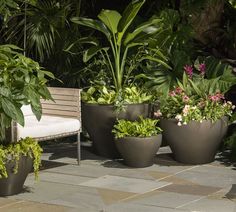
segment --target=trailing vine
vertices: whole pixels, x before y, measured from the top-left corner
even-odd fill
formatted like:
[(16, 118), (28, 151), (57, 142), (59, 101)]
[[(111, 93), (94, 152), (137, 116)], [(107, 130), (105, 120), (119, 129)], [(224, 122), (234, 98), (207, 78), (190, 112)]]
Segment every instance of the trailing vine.
[(41, 155), (43, 150), (35, 139), (27, 137), (28, 138), (20, 139), (17, 143), (13, 143), (6, 146), (0, 145), (0, 178), (7, 178), (8, 174), (6, 168), (6, 164), (10, 162), (14, 163), (13, 173), (16, 174), (18, 171), (19, 162), (21, 155), (26, 156), (28, 156), (33, 159), (33, 166), (35, 177), (35, 179), (38, 179), (38, 174), (41, 163)]

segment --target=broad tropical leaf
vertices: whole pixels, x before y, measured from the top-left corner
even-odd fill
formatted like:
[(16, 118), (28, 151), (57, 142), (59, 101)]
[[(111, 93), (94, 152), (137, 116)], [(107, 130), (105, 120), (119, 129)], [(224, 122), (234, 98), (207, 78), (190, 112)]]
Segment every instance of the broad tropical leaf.
[(147, 55), (148, 56), (143, 56), (141, 60), (147, 60), (152, 61), (158, 63), (162, 65), (166, 68), (170, 70), (172, 69), (168, 64), (161, 59)]
[(100, 22), (102, 21), (86, 18), (79, 17), (75, 17), (71, 19), (72, 22), (77, 24), (89, 27), (99, 31), (105, 34), (108, 39), (109, 41), (111, 37), (111, 35), (108, 29), (103, 22)]
[(99, 46), (94, 46), (90, 48), (85, 51), (83, 57), (83, 61), (86, 63), (87, 62), (92, 58), (99, 52), (103, 50), (107, 50), (106, 51), (110, 48), (105, 47), (103, 48)]
[(155, 33), (159, 30), (159, 28), (155, 26), (155, 27), (151, 25), (154, 25), (160, 22), (161, 20), (158, 18), (154, 18), (156, 19), (152, 19), (136, 27), (134, 31), (130, 33), (127, 33), (127, 34), (124, 41), (124, 45), (126, 45), (131, 41), (137, 37), (140, 33), (144, 32), (144, 33), (149, 35)]
[(122, 15), (122, 17), (118, 25), (118, 43), (119, 45), (121, 41), (124, 34), (130, 25), (133, 21), (143, 4), (144, 4), (145, 0), (135, 0), (137, 1), (132, 1), (126, 8)]
[(121, 18), (121, 16), (117, 11), (111, 10), (103, 10), (99, 13), (98, 17), (108, 28), (114, 35), (118, 32), (117, 31), (118, 24)]

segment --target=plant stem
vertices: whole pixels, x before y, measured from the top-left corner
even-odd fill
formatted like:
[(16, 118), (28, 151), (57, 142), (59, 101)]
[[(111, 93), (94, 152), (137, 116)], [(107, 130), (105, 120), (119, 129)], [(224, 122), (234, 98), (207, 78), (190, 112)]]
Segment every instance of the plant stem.
[(117, 88), (117, 81), (115, 76), (115, 72), (112, 64), (109, 56), (106, 50), (104, 50), (105, 52), (105, 54), (107, 58), (111, 71), (114, 82), (115, 87)]
[(117, 86), (117, 91), (121, 90), (122, 86), (122, 76), (120, 64), (120, 60), (121, 48), (122, 47), (118, 46), (116, 58), (116, 70), (117, 82), (118, 88)]

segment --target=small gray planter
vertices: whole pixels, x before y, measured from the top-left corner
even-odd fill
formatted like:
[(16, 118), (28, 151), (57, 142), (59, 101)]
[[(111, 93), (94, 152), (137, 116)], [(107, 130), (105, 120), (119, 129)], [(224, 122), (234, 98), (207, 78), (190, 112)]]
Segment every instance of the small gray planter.
[(174, 157), (177, 161), (188, 164), (202, 164), (212, 162), (214, 159), (218, 148), (223, 138), (227, 131), (228, 125), (228, 119), (225, 117), (213, 123), (211, 121), (205, 120), (201, 123), (200, 122), (192, 121), (186, 125), (180, 126), (177, 125), (177, 120), (173, 119), (167, 120), (161, 120), (160, 126), (163, 130), (163, 136), (169, 145), (174, 155)]
[(8, 178), (1, 178), (0, 181), (0, 196), (7, 196), (17, 194), (21, 192), (23, 188), (24, 183), (27, 177), (29, 172), (32, 170), (33, 164), (33, 159), (28, 156), (21, 156), (19, 162), (18, 171), (15, 175), (13, 172), (14, 164), (13, 162), (8, 162), (6, 165), (8, 176)]
[(162, 139), (162, 135), (159, 135), (155, 136), (142, 138), (140, 137), (128, 137), (117, 139), (115, 139), (115, 143), (117, 147), (117, 148), (124, 160), (124, 163), (128, 165), (129, 166), (138, 168), (150, 166), (154, 163), (154, 158), (161, 144)]
[(115, 145), (114, 140), (114, 136), (112, 133), (112, 129), (115, 123), (117, 118), (121, 119), (125, 119), (133, 121), (138, 119), (141, 114), (145, 118), (149, 116), (150, 112), (150, 108), (149, 104), (132, 104), (126, 105), (126, 110), (121, 112), (117, 114), (113, 105), (104, 105), (94, 104), (82, 103), (82, 125), (87, 131), (93, 143), (93, 148), (96, 154), (106, 157), (111, 158), (120, 158), (120, 156)]

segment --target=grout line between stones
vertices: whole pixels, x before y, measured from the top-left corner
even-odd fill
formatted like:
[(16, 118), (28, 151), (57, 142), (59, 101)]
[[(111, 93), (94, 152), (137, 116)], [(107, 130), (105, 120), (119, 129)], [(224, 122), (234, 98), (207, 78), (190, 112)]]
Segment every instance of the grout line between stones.
[(195, 168), (199, 167), (199, 164), (198, 166), (194, 166), (180, 171), (173, 174), (171, 174), (156, 180), (157, 181), (163, 180), (171, 177), (183, 172), (194, 169)]
[(202, 199), (205, 199), (210, 196), (214, 194), (220, 193), (223, 189), (224, 191), (224, 188), (221, 189), (217, 191), (207, 195), (195, 200), (189, 202), (184, 204), (177, 207), (175, 208), (177, 209), (185, 206), (198, 201)]
[(15, 205), (21, 203), (25, 202), (25, 200), (19, 200), (19, 201), (12, 203), (7, 204), (2, 206), (0, 206), (0, 209), (4, 208)]

